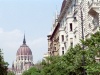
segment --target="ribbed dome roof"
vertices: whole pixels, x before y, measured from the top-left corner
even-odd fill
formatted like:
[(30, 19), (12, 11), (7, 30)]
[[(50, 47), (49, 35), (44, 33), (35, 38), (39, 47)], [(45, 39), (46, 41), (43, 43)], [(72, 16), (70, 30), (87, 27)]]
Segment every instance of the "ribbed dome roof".
[(22, 45), (22, 47), (21, 45), (17, 52), (17, 55), (32, 55), (31, 49), (26, 45)]
[(20, 47), (17, 52), (17, 55), (32, 55), (31, 49), (26, 45), (25, 34), (24, 37), (23, 43)]

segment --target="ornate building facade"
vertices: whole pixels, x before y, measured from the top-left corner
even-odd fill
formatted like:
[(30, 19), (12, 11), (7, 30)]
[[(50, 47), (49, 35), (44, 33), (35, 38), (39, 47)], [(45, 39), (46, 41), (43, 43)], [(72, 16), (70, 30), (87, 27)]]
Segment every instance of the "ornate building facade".
[(32, 65), (33, 67), (33, 57), (31, 49), (27, 46), (25, 38), (25, 34), (24, 36), (23, 43), (17, 51), (16, 55), (16, 59), (13, 63), (12, 66), (12, 70), (15, 74), (16, 75), (22, 75), (23, 71), (28, 70)]
[[(53, 55), (61, 55), (65, 54), (70, 46), (74, 47), (77, 43), (80, 43), (80, 38), (81, 40), (83, 35), (84, 35), (84, 39), (89, 38), (91, 34), (95, 33), (95, 32), (99, 31), (100, 25), (100, 0), (63, 0), (61, 10), (59, 15), (56, 19), (56, 21), (53, 25), (53, 30), (52, 28), (51, 34), (48, 35), (48, 55), (52, 56)], [(83, 33), (82, 35), (82, 31), (83, 29)]]

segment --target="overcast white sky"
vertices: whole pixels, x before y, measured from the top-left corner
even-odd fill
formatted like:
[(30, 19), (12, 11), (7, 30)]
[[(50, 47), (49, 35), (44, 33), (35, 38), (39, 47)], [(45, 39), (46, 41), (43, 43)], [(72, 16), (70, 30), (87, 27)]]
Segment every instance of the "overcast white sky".
[(51, 29), (53, 20), (53, 16), (55, 16), (55, 14), (56, 10), (60, 11), (61, 5), (63, 0), (0, 0), (0, 48), (3, 49), (4, 57), (5, 61), (6, 61), (10, 64), (9, 67), (11, 67), (12, 63), (15, 59), (16, 57), (16, 53), (18, 49), (22, 44), (24, 35), (24, 31), (25, 32), (26, 38), (26, 42), (27, 44), (31, 49), (32, 50), (34, 63), (38, 62), (39, 61), (43, 58), (43, 54), (47, 52), (48, 49), (47, 44), (47, 36), (49, 33)]

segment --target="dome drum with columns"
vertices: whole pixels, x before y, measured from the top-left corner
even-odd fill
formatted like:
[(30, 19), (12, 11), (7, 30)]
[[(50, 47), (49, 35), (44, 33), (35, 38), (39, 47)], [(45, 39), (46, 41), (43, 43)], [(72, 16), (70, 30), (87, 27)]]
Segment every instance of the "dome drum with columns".
[(16, 61), (13, 62), (12, 68), (15, 74), (17, 75), (21, 75), (23, 71), (28, 70), (32, 65), (33, 67), (33, 58), (31, 49), (26, 45), (25, 34), (24, 36), (23, 43), (18, 50), (16, 54)]

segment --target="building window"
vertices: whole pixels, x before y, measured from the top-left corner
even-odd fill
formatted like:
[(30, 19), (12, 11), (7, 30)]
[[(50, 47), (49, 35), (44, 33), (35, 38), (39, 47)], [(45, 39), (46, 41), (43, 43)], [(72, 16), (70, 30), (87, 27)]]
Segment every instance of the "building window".
[(56, 51), (56, 47), (54, 47), (54, 51)]
[(72, 28), (72, 23), (70, 23), (70, 31), (72, 31), (73, 27)]
[(29, 57), (28, 55), (28, 59), (29, 61)]
[(21, 56), (21, 60), (23, 60), (23, 56)]
[(62, 55), (64, 55), (64, 47), (62, 47)]
[(73, 38), (70, 38), (70, 46), (73, 47)]
[(62, 35), (62, 43), (64, 40), (64, 35)]
[(75, 38), (76, 40), (76, 35), (74, 36)]
[(69, 43), (71, 44), (71, 47), (73, 47), (73, 42)]
[(64, 51), (62, 51), (62, 55), (64, 55)]
[(26, 56), (24, 57), (25, 59), (26, 61)]

